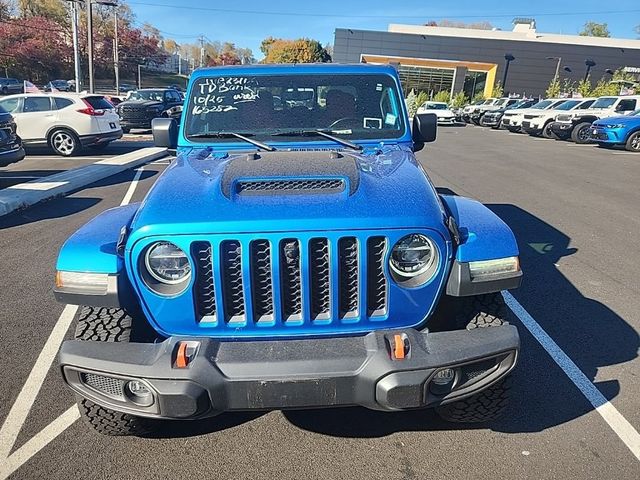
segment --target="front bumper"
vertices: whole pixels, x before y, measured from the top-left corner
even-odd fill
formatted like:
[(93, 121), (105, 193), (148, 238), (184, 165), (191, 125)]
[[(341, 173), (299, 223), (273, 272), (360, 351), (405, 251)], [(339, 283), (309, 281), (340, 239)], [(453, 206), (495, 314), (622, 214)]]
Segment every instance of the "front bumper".
[(24, 148), (19, 144), (15, 144), (15, 145), (0, 147), (0, 167), (6, 166), (13, 163), (17, 162), (23, 159), (26, 155)]
[(625, 130), (620, 128), (616, 129), (608, 128), (594, 127), (592, 126), (589, 130), (591, 140), (598, 143), (609, 144), (613, 145), (620, 144), (624, 144), (626, 140)]
[[(500, 327), (432, 333), (410, 329), (373, 331), (365, 336), (298, 340), (261, 341), (221, 341), (209, 338), (170, 337), (162, 343), (152, 344), (87, 342), (74, 340), (63, 343), (59, 356), (63, 377), (73, 390), (96, 403), (118, 411), (147, 417), (180, 419), (210, 417), (225, 411), (328, 407), (358, 405), (377, 410), (399, 410), (434, 406), (465, 398), (486, 388), (505, 376), (515, 366), (519, 349), (519, 337), (516, 327), (507, 325)], [(153, 393), (153, 402), (147, 406), (138, 405), (126, 393), (126, 382), (141, 379)], [(453, 368), (456, 373), (451, 388), (445, 391), (431, 383), (433, 376), (442, 367)], [(398, 334), (402, 342), (404, 359), (397, 358)], [(179, 357), (187, 361), (180, 366)]]
[(561, 138), (567, 138), (571, 136), (571, 133), (574, 127), (573, 123), (555, 121), (550, 124), (550, 130), (556, 135)]
[(456, 123), (456, 121), (455, 117), (438, 117), (437, 122), (438, 124), (442, 124), (443, 125), (447, 124), (451, 125)]
[(542, 132), (543, 126), (539, 124), (529, 120), (524, 120), (521, 125), (521, 129), (525, 132), (531, 134), (536, 134)]

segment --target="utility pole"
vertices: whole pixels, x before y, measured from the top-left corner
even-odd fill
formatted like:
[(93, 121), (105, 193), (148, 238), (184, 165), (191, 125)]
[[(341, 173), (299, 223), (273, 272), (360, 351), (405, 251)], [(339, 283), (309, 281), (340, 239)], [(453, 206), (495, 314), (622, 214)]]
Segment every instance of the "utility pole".
[(70, 2), (72, 26), (72, 36), (74, 56), (74, 64), (75, 86), (76, 93), (79, 93), (81, 89), (81, 80), (80, 57), (79, 49), (78, 30), (78, 15), (77, 6), (78, 0), (65, 0)]
[(201, 69), (204, 65), (204, 44), (205, 40), (203, 35), (202, 34), (199, 38), (200, 46), (200, 63), (199, 65)]
[(113, 49), (114, 57), (114, 69), (115, 81), (116, 95), (118, 95), (120, 91), (119, 89), (120, 85), (119, 76), (119, 64), (118, 41), (118, 23), (117, 6), (114, 10), (114, 45)]
[(93, 50), (92, 11), (92, 0), (86, 0), (87, 12), (87, 28), (88, 46), (87, 50), (88, 56), (89, 83), (89, 93), (94, 93), (94, 81)]
[(140, 64), (138, 64), (138, 89), (140, 89), (142, 88), (141, 81), (141, 69), (142, 65)]

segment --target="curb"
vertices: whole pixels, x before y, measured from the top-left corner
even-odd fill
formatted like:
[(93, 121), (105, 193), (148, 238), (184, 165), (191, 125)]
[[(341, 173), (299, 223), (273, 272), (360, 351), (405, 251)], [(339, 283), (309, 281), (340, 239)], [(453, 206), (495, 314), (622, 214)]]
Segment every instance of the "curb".
[(6, 215), (17, 210), (23, 209), (40, 202), (56, 197), (61, 196), (95, 182), (124, 171), (163, 157), (167, 155), (167, 148), (149, 147), (125, 154), (102, 160), (92, 164), (8, 187), (0, 191), (0, 216)]

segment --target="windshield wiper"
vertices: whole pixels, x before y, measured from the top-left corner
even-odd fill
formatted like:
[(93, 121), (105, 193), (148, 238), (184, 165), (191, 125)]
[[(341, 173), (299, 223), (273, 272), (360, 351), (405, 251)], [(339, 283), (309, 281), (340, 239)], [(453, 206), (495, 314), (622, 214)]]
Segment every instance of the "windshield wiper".
[(254, 140), (247, 137), (254, 136), (254, 134), (250, 133), (239, 134), (239, 133), (227, 131), (220, 131), (218, 132), (208, 132), (196, 133), (188, 135), (187, 134), (187, 138), (237, 138), (260, 148), (266, 151), (275, 151), (275, 148), (257, 140)]
[(321, 136), (325, 138), (329, 139), (337, 143), (355, 150), (361, 151), (363, 147), (348, 140), (347, 140), (331, 134), (335, 132), (332, 130), (311, 129), (307, 130), (293, 130), (274, 133), (270, 136)]

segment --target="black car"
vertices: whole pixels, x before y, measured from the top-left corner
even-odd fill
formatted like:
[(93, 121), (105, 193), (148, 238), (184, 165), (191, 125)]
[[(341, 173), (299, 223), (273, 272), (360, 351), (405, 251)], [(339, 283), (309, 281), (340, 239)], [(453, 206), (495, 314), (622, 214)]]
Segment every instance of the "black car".
[(146, 129), (150, 129), (152, 120), (160, 117), (171, 118), (175, 118), (179, 124), (182, 112), (182, 108), (184, 100), (180, 93), (174, 89), (142, 89), (131, 92), (127, 100), (117, 106), (116, 110), (120, 117), (120, 123), (124, 133), (128, 133), (132, 128)]
[(537, 100), (529, 99), (524, 99), (510, 106), (497, 110), (486, 112), (482, 117), (480, 121), (480, 125), (496, 129), (500, 129), (503, 115), (506, 110), (511, 110), (524, 108), (528, 108), (537, 103)]
[(16, 125), (12, 116), (1, 107), (0, 108), (0, 167), (22, 160), (25, 156), (25, 152), (20, 138), (16, 133)]

